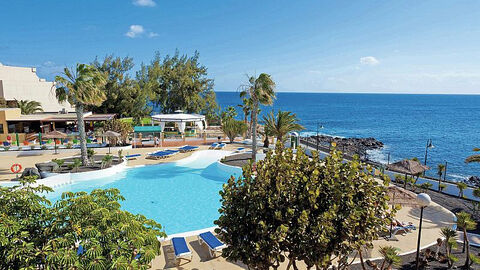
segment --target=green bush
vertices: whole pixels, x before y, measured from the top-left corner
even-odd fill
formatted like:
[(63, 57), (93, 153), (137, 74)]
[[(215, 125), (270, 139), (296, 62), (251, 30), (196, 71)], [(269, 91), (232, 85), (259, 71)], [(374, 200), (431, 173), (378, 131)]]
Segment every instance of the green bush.
[(388, 207), (387, 182), (379, 183), (371, 174), (371, 167), (361, 163), (357, 158), (349, 162), (343, 162), (343, 157), (339, 151), (332, 150), (331, 155), (322, 160), (315, 151), (311, 159), (299, 148), (295, 155), (291, 149), (284, 149), (279, 141), (274, 152), (269, 152), (264, 160), (244, 166), (242, 176), (237, 178), (231, 177), (220, 193), (221, 199), (220, 218), (214, 223), (220, 227), (216, 231), (227, 246), (223, 251), (223, 256), (232, 261), (242, 261), (251, 269), (264, 269), (275, 268), (287, 258), (293, 266), (297, 260), (303, 261), (309, 269), (314, 266), (318, 269), (327, 269), (335, 259), (340, 265), (339, 270), (348, 267), (347, 259), (353, 252), (364, 247), (372, 247), (372, 243), (387, 226), (388, 222), (396, 210)]
[[(120, 208), (120, 201), (124, 200), (117, 189), (95, 190), (90, 193), (82, 192), (75, 193), (71, 192), (63, 193), (61, 199), (53, 205), (47, 200), (44, 194), (52, 191), (50, 187), (30, 185), (35, 182), (35, 177), (26, 177), (19, 186), (9, 187), (0, 186), (0, 265), (0, 269), (147, 269), (154, 257), (161, 253), (161, 245), (156, 237), (167, 237), (162, 230), (161, 225), (140, 215), (128, 213)], [(82, 246), (85, 252), (77, 254), (78, 246)]]

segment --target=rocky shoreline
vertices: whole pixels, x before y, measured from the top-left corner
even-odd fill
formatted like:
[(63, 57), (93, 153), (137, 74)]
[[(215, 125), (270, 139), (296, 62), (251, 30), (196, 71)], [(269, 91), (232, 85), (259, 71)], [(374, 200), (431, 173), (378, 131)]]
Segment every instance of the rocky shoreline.
[(373, 150), (380, 149), (385, 145), (380, 141), (372, 137), (366, 138), (344, 138), (325, 135), (317, 135), (319, 136), (314, 135), (306, 138), (309, 142), (316, 144), (318, 139), (318, 145), (325, 146), (329, 147), (334, 141), (336, 144), (338, 149), (344, 152), (349, 153), (364, 154), (368, 150)]

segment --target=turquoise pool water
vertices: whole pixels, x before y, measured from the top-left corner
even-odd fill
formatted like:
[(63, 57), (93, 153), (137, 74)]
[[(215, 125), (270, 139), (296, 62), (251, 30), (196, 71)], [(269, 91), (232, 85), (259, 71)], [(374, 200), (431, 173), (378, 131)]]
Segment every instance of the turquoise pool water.
[(217, 160), (229, 152), (209, 150), (196, 152), (190, 157), (177, 162), (133, 168), (127, 170), (112, 177), (78, 182), (57, 188), (54, 193), (47, 194), (47, 198), (53, 201), (58, 200), (64, 191), (91, 191), (98, 188), (118, 188), (126, 200), (122, 202), (122, 208), (133, 213), (140, 213), (161, 223), (167, 234), (172, 234), (196, 230), (214, 226), (213, 221), (219, 217), (220, 197), (219, 192), (231, 174), (237, 176), (241, 174), (241, 168), (219, 169)]

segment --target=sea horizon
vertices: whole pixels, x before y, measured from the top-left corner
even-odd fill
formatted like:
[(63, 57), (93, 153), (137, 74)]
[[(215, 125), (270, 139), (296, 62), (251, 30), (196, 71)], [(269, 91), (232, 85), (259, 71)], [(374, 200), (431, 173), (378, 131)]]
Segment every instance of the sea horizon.
[[(480, 168), (479, 164), (465, 164), (464, 159), (473, 153), (472, 148), (480, 146), (476, 130), (480, 129), (480, 125), (471, 120), (480, 118), (480, 95), (432, 94), (325, 93), (277, 92), (277, 99), (272, 107), (263, 106), (259, 120), (266, 113), (271, 111), (286, 110), (296, 114), (300, 122), (306, 129), (300, 133), (305, 136), (317, 134), (316, 124), (321, 124), (324, 128), (319, 130), (319, 134), (342, 137), (373, 137), (385, 144), (384, 148), (369, 152), (369, 158), (379, 162), (387, 163), (389, 153), (391, 163), (406, 158), (417, 157), (423, 164), (425, 152), (426, 141), (432, 138), (435, 148), (428, 150), (427, 165), (431, 168), (426, 174), (436, 178), (437, 165), (447, 163), (447, 179), (454, 181), (464, 180), (471, 176), (476, 175)], [(238, 114), (237, 119), (243, 119), (243, 113), (237, 105), (242, 103), (238, 92), (216, 92), (219, 106), (223, 109), (229, 106), (236, 107)]]

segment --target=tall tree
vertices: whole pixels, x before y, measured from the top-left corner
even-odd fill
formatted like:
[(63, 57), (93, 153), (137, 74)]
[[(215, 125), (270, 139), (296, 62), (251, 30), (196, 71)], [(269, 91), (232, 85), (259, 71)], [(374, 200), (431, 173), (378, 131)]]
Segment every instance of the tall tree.
[(208, 121), (209, 120), (216, 117), (218, 110), (215, 93), (213, 89), (214, 84), (212, 79), (208, 78), (207, 68), (199, 63), (199, 54), (197, 51), (191, 58), (186, 55), (180, 55), (177, 50), (173, 56), (167, 55), (162, 59), (158, 52), (153, 61), (140, 73), (143, 77), (145, 86), (151, 91), (151, 99), (158, 108), (164, 113), (172, 113), (176, 110), (182, 110), (187, 113), (198, 113), (205, 114)]
[(56, 84), (54, 85), (57, 98), (59, 102), (63, 102), (67, 101), (75, 107), (77, 118), (77, 126), (80, 137), (81, 158), (83, 167), (84, 166), (88, 165), (84, 116), (84, 108), (89, 105), (100, 106), (106, 98), (103, 88), (106, 82), (105, 74), (100, 72), (94, 66), (83, 64), (77, 64), (75, 70), (70, 70), (68, 67), (64, 68), (63, 74), (55, 77)]
[(107, 78), (105, 86), (103, 90), (107, 99), (99, 106), (89, 106), (89, 110), (99, 113), (114, 113), (121, 117), (132, 117), (136, 120), (138, 120), (145, 116), (149, 115), (151, 111), (151, 107), (146, 104), (149, 96), (148, 89), (140, 86), (137, 80), (130, 78), (129, 73), (132, 69), (134, 67), (133, 58), (127, 57), (122, 58), (111, 55), (107, 55), (102, 61), (96, 58), (92, 65), (101, 72), (106, 74)]
[(477, 223), (472, 219), (471, 215), (465, 212), (461, 212), (456, 214), (457, 218), (457, 226), (462, 230), (463, 234), (463, 248), (462, 252), (465, 252), (465, 248), (466, 250), (466, 259), (464, 267), (466, 269), (470, 269), (470, 256), (469, 241), (467, 235), (467, 231), (476, 229), (476, 227)]
[[(243, 113), (244, 119), (244, 123), (248, 125), (248, 116), (250, 115), (251, 111), (251, 100), (247, 98), (243, 98), (242, 100), (242, 104), (236, 105), (241, 108)], [(247, 129), (246, 138), (250, 138), (250, 128)]]
[(36, 101), (24, 100), (16, 100), (17, 106), (21, 110), (21, 114), (27, 115), (29, 114), (33, 114), (39, 112), (43, 112), (43, 109), (40, 102)]
[(268, 133), (277, 138), (277, 140), (282, 142), (287, 134), (293, 131), (299, 131), (304, 129), (304, 127), (298, 123), (298, 118), (297, 120), (296, 114), (286, 111), (278, 111), (276, 116), (272, 110), (268, 115), (263, 117), (264, 128), (269, 131)]
[(242, 90), (240, 96), (243, 98), (248, 96), (251, 101), (252, 129), (252, 159), (255, 163), (256, 159), (257, 145), (257, 134), (258, 116), (258, 112), (260, 105), (272, 105), (276, 96), (275, 95), (275, 83), (269, 74), (263, 73), (258, 76), (259, 77), (251, 76), (248, 79), (248, 84), (241, 86)]

